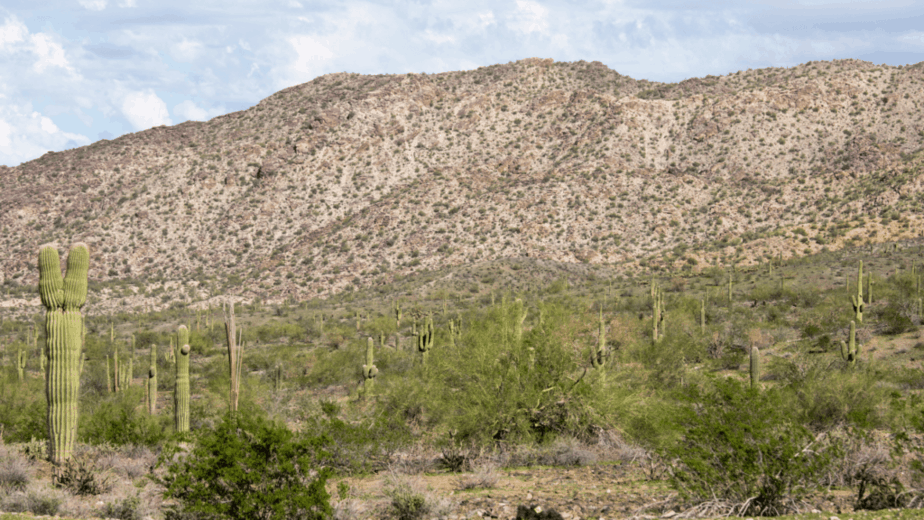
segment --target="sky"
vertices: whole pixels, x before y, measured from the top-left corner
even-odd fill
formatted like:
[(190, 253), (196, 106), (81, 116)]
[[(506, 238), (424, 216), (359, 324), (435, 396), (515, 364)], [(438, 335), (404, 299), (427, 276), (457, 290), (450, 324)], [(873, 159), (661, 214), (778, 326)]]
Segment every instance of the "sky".
[(190, 120), (200, 121), (247, 108), (280, 90), (335, 71), (368, 74), (431, 73), (472, 69), (534, 57), (566, 61), (599, 61), (621, 74), (638, 79), (667, 82), (767, 67), (791, 67), (808, 61), (856, 58), (879, 64), (906, 65), (924, 61), (924, 0), (603, 0), (599, 1), (491, 0), (442, 1), (328, 0), (4, 0), (0, 6), (0, 165), (14, 166), (52, 151), (69, 149), (162, 125), (174, 125)]

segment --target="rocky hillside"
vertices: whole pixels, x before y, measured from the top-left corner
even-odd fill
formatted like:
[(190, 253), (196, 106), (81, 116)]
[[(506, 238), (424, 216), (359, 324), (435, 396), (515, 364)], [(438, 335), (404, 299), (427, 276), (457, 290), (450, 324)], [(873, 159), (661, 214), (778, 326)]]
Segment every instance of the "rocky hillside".
[[(463, 72), (393, 75), (331, 74), (278, 92), (249, 109), (213, 119), (153, 129), (42, 157), (14, 168), (0, 167), (0, 245), (5, 253), (0, 268), (5, 306), (38, 303), (23, 287), (37, 284), (36, 254), (39, 244), (55, 241), (63, 251), (71, 241), (84, 240), (91, 246), (91, 279), (106, 287), (108, 297), (136, 295), (145, 308), (227, 294), (268, 299), (305, 298), (387, 283), (397, 274), (525, 256), (545, 262), (608, 264), (617, 272), (756, 263), (781, 253), (784, 258), (857, 244), (882, 242), (923, 235), (924, 64), (895, 68), (851, 60), (747, 71), (668, 84), (634, 80), (597, 63), (527, 59)], [(120, 289), (111, 287), (114, 280), (130, 280)]]

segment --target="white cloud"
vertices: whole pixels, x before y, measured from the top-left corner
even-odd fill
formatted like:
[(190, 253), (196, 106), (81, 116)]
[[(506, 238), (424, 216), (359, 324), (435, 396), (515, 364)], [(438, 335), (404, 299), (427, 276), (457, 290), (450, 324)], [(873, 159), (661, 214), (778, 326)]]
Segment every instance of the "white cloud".
[(171, 125), (172, 123), (165, 103), (150, 89), (143, 92), (134, 92), (125, 96), (121, 105), (121, 110), (123, 114), (136, 130), (142, 130), (161, 125)]
[(79, 0), (80, 5), (87, 9), (92, 10), (99, 11), (104, 10), (107, 4), (107, 0)]
[(297, 75), (307, 79), (313, 78), (317, 73), (320, 68), (320, 64), (335, 57), (334, 53), (323, 43), (313, 37), (305, 35), (297, 35), (287, 38), (288, 43), (293, 47), (297, 55), (295, 60), (291, 67)]
[(292, 8), (302, 8), (302, 4), (296, 0), (291, 0), (288, 2), (288, 6)]
[(446, 43), (455, 41), (455, 37), (448, 34), (437, 33), (429, 29), (427, 29), (424, 33), (423, 37), (427, 40), (431, 41), (438, 44)]
[(171, 54), (177, 61), (184, 62), (192, 62), (202, 54), (203, 46), (201, 42), (189, 40), (185, 38), (181, 42), (174, 44), (171, 48)]
[(246, 42), (244, 40), (240, 39), (238, 43), (241, 48), (247, 51), (251, 51), (251, 49), (250, 45)]
[(61, 131), (51, 119), (33, 110), (31, 104), (27, 102), (21, 105), (9, 104), (0, 105), (0, 164), (14, 166), (42, 155), (48, 151), (57, 150), (90, 144), (91, 140), (83, 135)]
[(136, 0), (122, 0), (118, 5), (123, 8), (130, 7), (137, 7), (137, 3)]
[(544, 32), (548, 25), (546, 18), (548, 14), (548, 10), (537, 2), (526, 0), (516, 0), (517, 9), (512, 17), (512, 21), (507, 24), (509, 28), (519, 32), (527, 33), (538, 32)]
[(481, 27), (483, 28), (496, 23), (494, 15), (492, 11), (486, 11), (488, 12), (478, 14), (478, 17), (481, 22)]
[(39, 33), (31, 36), (31, 40), (33, 45), (33, 50), (39, 59), (34, 63), (33, 67), (36, 72), (42, 72), (49, 67), (58, 67), (70, 69), (69, 64), (65, 56), (62, 46), (51, 40), (50, 36), (44, 33)]
[(898, 39), (903, 42), (911, 44), (922, 47), (924, 47), (924, 32), (918, 31), (912, 31), (908, 33), (900, 36), (899, 35)]
[(11, 44), (21, 42), (23, 41), (28, 33), (28, 30), (25, 25), (15, 17), (8, 17), (0, 28), (0, 50), (4, 50), (4, 48)]

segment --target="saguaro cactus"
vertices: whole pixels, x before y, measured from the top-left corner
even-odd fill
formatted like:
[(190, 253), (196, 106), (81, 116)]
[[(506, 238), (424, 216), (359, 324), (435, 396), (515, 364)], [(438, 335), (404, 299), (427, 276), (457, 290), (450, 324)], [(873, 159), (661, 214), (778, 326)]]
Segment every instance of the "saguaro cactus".
[(752, 346), (750, 350), (750, 380), (751, 388), (758, 388), (761, 373), (760, 358), (760, 354), (759, 350), (756, 346)]
[(700, 319), (701, 333), (705, 334), (706, 330), (706, 313), (705, 298), (702, 298), (701, 300)]
[(83, 320), (81, 309), (86, 302), (87, 292), (87, 276), (89, 265), (89, 251), (85, 243), (75, 243), (68, 254), (66, 275), (62, 278), (59, 255), (56, 249), (50, 245), (41, 246), (38, 259), (39, 275), (39, 290), (42, 302), (46, 309), (46, 321), (45, 350), (48, 362), (47, 366), (46, 385), (48, 440), (48, 456), (50, 461), (58, 465), (70, 458), (75, 440), (78, 421), (78, 401)]
[(177, 432), (185, 432), (189, 431), (189, 398), (190, 390), (189, 367), (190, 356), (189, 331), (185, 325), (179, 325), (177, 333), (176, 370), (176, 378), (174, 400), (175, 398), (175, 428)]
[(593, 367), (600, 370), (601, 381), (605, 379), (605, 373), (604, 369), (607, 361), (605, 325), (602, 313), (602, 306), (599, 315), (599, 321), (598, 342), (596, 347), (592, 353), (591, 362)]
[(659, 285), (654, 288), (653, 305), (653, 340), (656, 344), (663, 336), (663, 323), (664, 319), (663, 298), (663, 292)]
[(396, 320), (396, 328), (400, 329), (400, 323), (402, 315), (401, 308), (399, 303), (396, 299), (394, 305), (394, 312)]
[(27, 356), (23, 349), (19, 348), (18, 350), (16, 366), (18, 375), (18, 379), (20, 382), (24, 381), (24, 371), (26, 366)]
[(850, 326), (849, 339), (849, 343), (842, 340), (840, 343), (842, 358), (847, 362), (848, 366), (853, 367), (857, 360), (859, 352), (859, 348), (856, 342), (856, 322), (851, 321)]
[(372, 337), (369, 337), (367, 341), (367, 345), (365, 358), (366, 362), (362, 367), (362, 372), (364, 380), (363, 387), (364, 396), (371, 396), (374, 386), (375, 377), (377, 376), (378, 370), (374, 363), (374, 347)]
[(236, 329), (236, 321), (234, 311), (234, 304), (229, 305), (229, 311), (225, 318), (226, 322), (225, 324), (228, 353), (230, 377), (230, 411), (234, 414), (238, 409), (240, 379), (242, 368), (242, 360), (243, 344), (242, 337), (243, 329)]
[(147, 405), (149, 413), (152, 415), (156, 415), (157, 389), (157, 347), (153, 343), (150, 348), (150, 364), (148, 372), (147, 387)]
[(433, 345), (433, 323), (432, 318), (428, 315), (421, 330), (417, 334), (417, 346), (422, 355), (423, 364), (426, 365), (429, 353)]
[(855, 322), (862, 324), (863, 314), (863, 306), (864, 308), (862, 281), (863, 277), (862, 273), (863, 265), (862, 259), (859, 263), (857, 283), (857, 294), (852, 296), (851, 296), (854, 312), (855, 310)]

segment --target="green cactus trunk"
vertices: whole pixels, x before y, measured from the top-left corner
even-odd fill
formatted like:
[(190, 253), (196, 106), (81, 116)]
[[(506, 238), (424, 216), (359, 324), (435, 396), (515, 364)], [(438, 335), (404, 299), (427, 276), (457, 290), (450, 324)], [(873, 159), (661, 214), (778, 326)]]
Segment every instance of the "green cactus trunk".
[(190, 390), (189, 367), (190, 356), (189, 333), (188, 328), (184, 325), (180, 325), (177, 334), (177, 345), (179, 345), (176, 352), (176, 378), (174, 399), (175, 401), (175, 430), (178, 432), (189, 432), (189, 410)]
[(598, 343), (592, 354), (591, 359), (592, 366), (600, 371), (600, 377), (601, 381), (605, 381), (606, 373), (604, 369), (607, 361), (606, 342), (606, 330), (601, 307), (599, 317)]
[(755, 389), (759, 387), (759, 382), (761, 374), (760, 355), (759, 349), (755, 346), (750, 348), (750, 365), (749, 367), (751, 388)]
[(374, 389), (375, 378), (378, 374), (378, 370), (374, 363), (374, 347), (372, 337), (369, 337), (367, 341), (367, 346), (365, 358), (366, 362), (362, 367), (362, 371), (364, 380), (363, 387), (363, 393), (366, 397), (371, 396)]
[(854, 311), (855, 311), (855, 321), (862, 325), (864, 304), (863, 297), (863, 283), (862, 285), (863, 275), (862, 271), (863, 267), (862, 259), (859, 263), (857, 283), (857, 294), (851, 297)]
[(433, 345), (433, 323), (432, 318), (428, 316), (422, 329), (417, 335), (417, 343), (418, 349), (422, 354), (422, 363), (426, 366), (429, 353)]
[(121, 389), (121, 373), (120, 369), (119, 354), (117, 349), (114, 354), (113, 369), (114, 379), (114, 390), (117, 394)]
[(150, 364), (148, 373), (147, 388), (147, 406), (150, 415), (156, 415), (157, 389), (157, 350), (156, 345), (152, 344), (150, 348)]
[(45, 354), (47, 358), (46, 388), (48, 441), (48, 458), (53, 463), (58, 466), (70, 458), (76, 438), (78, 419), (78, 402), (83, 322), (81, 310), (87, 299), (87, 276), (89, 265), (89, 253), (86, 244), (76, 243), (71, 248), (68, 256), (66, 276), (62, 279), (59, 256), (55, 248), (49, 245), (43, 246), (39, 254), (39, 288), (42, 302), (46, 309)]
[(852, 321), (850, 322), (849, 342), (844, 342), (843, 340), (840, 342), (842, 358), (846, 361), (849, 367), (855, 366), (858, 357), (859, 351), (856, 341), (856, 322)]
[(701, 299), (700, 319), (701, 333), (705, 335), (706, 329), (706, 319), (705, 302), (705, 298)]
[(27, 358), (25, 352), (21, 348), (18, 350), (16, 368), (17, 366), (18, 380), (22, 383), (24, 380), (24, 371), (26, 367), (26, 362)]

